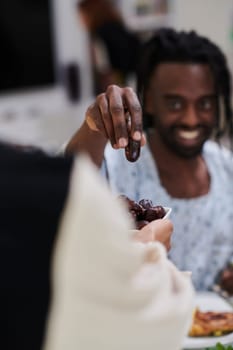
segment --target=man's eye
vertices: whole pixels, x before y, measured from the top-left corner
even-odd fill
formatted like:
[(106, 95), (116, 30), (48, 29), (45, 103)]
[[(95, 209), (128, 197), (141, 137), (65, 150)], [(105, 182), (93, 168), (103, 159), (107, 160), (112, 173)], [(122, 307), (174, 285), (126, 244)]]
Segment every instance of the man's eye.
[(169, 101), (168, 105), (170, 110), (177, 111), (181, 109), (182, 108), (182, 104), (181, 101), (177, 100), (173, 100)]
[(201, 101), (200, 102), (200, 108), (205, 111), (208, 111), (213, 109), (214, 105), (213, 101), (209, 99), (205, 99)]

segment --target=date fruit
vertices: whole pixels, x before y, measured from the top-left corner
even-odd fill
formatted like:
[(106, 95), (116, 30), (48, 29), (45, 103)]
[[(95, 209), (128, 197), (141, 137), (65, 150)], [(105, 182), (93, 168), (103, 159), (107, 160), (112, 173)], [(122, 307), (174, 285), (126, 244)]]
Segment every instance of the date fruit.
[(129, 142), (127, 146), (125, 148), (125, 155), (128, 161), (133, 162), (134, 162), (139, 158), (140, 154), (140, 142), (138, 141), (133, 140), (130, 136), (129, 138)]
[(163, 218), (165, 216), (166, 212), (163, 206), (158, 205), (156, 206), (153, 205), (152, 201), (147, 199), (143, 199), (138, 202), (135, 201), (130, 199), (126, 196), (124, 195), (120, 195), (119, 198), (123, 200), (126, 204), (129, 212), (133, 219), (136, 225), (136, 228), (139, 229), (139, 230), (150, 222), (154, 220)]

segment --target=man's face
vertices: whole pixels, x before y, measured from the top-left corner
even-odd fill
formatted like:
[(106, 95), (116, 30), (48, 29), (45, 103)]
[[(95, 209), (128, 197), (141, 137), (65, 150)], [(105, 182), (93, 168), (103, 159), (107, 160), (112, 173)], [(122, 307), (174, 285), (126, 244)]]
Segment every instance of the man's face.
[(153, 116), (153, 121), (157, 136), (160, 138), (160, 143), (173, 152), (183, 157), (193, 157), (199, 154), (205, 141), (209, 138), (216, 123), (217, 99), (213, 75), (207, 64), (162, 63), (156, 67), (152, 75), (150, 84), (146, 95), (145, 110)]

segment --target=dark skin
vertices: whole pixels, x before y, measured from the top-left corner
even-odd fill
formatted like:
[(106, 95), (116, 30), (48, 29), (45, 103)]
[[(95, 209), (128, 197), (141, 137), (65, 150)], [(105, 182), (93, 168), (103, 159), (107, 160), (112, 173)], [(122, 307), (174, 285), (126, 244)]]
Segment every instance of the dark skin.
[(213, 76), (208, 66), (202, 65), (161, 64), (154, 72), (146, 97), (146, 109), (153, 117), (155, 127), (149, 134), (148, 141), (159, 171), (161, 182), (171, 196), (179, 198), (192, 198), (207, 194), (210, 187), (210, 179), (207, 167), (200, 152), (205, 141), (208, 139), (216, 121), (216, 97)]
[(132, 88), (129, 87), (121, 88), (115, 85), (112, 85), (107, 88), (106, 92), (97, 96), (95, 101), (87, 110), (84, 122), (80, 128), (72, 138), (68, 144), (66, 150), (66, 154), (72, 154), (77, 151), (81, 152), (85, 152), (89, 154), (95, 164), (100, 167), (103, 160), (105, 146), (109, 140), (113, 148), (117, 149), (126, 147), (128, 143), (128, 130), (125, 110), (128, 110), (132, 118), (130, 136), (136, 141), (140, 141), (142, 147), (146, 142), (145, 136), (142, 132), (142, 113), (140, 104), (136, 95)]
[[(161, 182), (171, 196), (178, 198), (194, 198), (207, 194), (210, 188), (211, 181), (207, 167), (201, 153), (204, 142), (209, 138), (216, 122), (216, 110), (217, 100), (213, 77), (209, 67), (203, 64), (162, 63), (154, 71), (146, 94), (145, 109), (153, 117), (154, 127), (148, 134), (148, 142), (159, 171)], [(145, 137), (142, 131), (142, 116), (140, 104), (136, 95), (131, 88), (120, 88), (116, 86), (110, 86), (105, 93), (98, 96), (94, 104), (88, 108), (84, 123), (68, 145), (67, 152), (84, 151), (89, 153), (96, 165), (100, 166), (103, 158), (104, 149), (109, 139), (114, 149), (123, 148), (128, 144), (128, 135), (125, 114), (125, 110), (129, 110), (132, 120), (130, 136), (135, 140), (140, 141), (142, 146), (145, 144)]]

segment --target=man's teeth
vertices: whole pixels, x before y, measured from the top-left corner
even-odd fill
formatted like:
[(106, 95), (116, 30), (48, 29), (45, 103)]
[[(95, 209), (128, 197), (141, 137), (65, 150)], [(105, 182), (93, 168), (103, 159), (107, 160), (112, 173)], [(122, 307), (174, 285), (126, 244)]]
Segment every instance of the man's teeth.
[(179, 133), (180, 137), (184, 138), (185, 139), (194, 139), (198, 137), (199, 135), (199, 131), (197, 130), (193, 131), (180, 131)]

